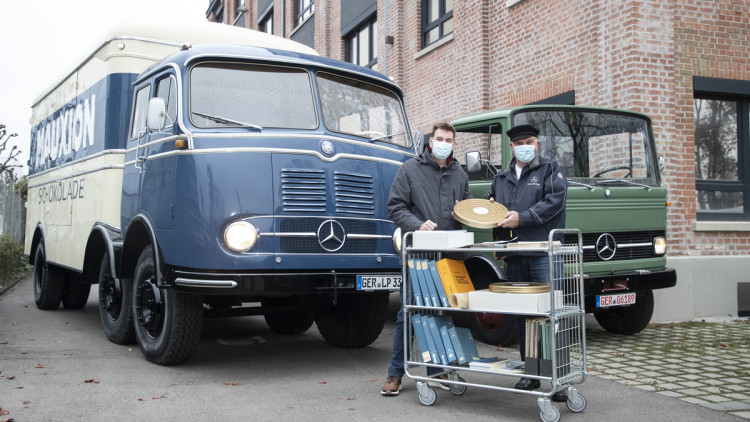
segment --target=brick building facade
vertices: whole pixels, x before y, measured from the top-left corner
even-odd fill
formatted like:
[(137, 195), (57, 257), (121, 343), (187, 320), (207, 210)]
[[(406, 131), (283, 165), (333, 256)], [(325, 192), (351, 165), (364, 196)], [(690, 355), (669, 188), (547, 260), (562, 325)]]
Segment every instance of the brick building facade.
[[(561, 2), (528, 0), (209, 0), (207, 19), (254, 29), (265, 29), (270, 18), (273, 32), (313, 46), (321, 55), (367, 65), (390, 76), (405, 92), (406, 109), (413, 129), (429, 133), (434, 122), (447, 121), (475, 112), (542, 101), (630, 109), (652, 116), (658, 152), (667, 160), (663, 176), (669, 191), (669, 265), (678, 269), (678, 287), (659, 294), (664, 299), (683, 301), (683, 309), (655, 313), (655, 319), (681, 319), (692, 316), (737, 315), (738, 302), (750, 301), (746, 274), (750, 273), (750, 86), (750, 0), (573, 0)], [(724, 130), (720, 141), (706, 137), (696, 123), (705, 105), (729, 110), (724, 119), (707, 127)], [(709, 152), (721, 147), (730, 168), (713, 178), (698, 174), (697, 169), (721, 167)], [(460, 158), (469, 150), (483, 150), (478, 140), (464, 139), (457, 151)], [(703, 306), (697, 297), (715, 295), (718, 289), (728, 296)]]

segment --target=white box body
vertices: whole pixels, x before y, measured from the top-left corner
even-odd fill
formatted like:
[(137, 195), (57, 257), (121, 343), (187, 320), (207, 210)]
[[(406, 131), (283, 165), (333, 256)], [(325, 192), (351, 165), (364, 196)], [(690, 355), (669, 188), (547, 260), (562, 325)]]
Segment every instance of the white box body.
[[(550, 296), (549, 292), (545, 293), (522, 294), (514, 293), (498, 293), (492, 292), (487, 289), (468, 292), (468, 303), (469, 309), (474, 309), (488, 311), (495, 311), (503, 313), (546, 313), (550, 312)], [(562, 290), (555, 290), (555, 308), (562, 308)]]
[(417, 231), (413, 233), (412, 242), (413, 240), (413, 248), (425, 250), (439, 250), (462, 247), (474, 244), (474, 232), (470, 232), (465, 230), (457, 230), (443, 231), (437, 230), (435, 231)]

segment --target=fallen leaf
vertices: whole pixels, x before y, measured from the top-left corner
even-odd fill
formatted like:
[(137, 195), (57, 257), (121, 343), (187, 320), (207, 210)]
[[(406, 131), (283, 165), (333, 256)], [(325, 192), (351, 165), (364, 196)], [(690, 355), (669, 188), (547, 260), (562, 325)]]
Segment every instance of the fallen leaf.
[(27, 400), (22, 403), (23, 404), (31, 404), (32, 402)]
[(25, 387), (23, 386), (20, 386), (16, 387), (16, 389), (22, 389)]
[(9, 343), (6, 341), (2, 341), (4, 342), (0, 342), (0, 344), (3, 344), (4, 345)]
[(136, 400), (140, 401), (144, 401), (144, 399), (143, 398), (139, 398)]
[(721, 346), (726, 347), (731, 347), (731, 345), (727, 343), (720, 343)]
[(28, 354), (28, 352), (21, 352), (22, 355), (24, 355)]
[(71, 356), (73, 354), (71, 353), (66, 353), (63, 355), (67, 356)]
[(319, 382), (319, 384), (326, 384), (328, 383), (324, 381), (320, 381), (322, 382)]
[(1, 407), (0, 410), (0, 416), (6, 415), (10, 414), (8, 413), (10, 412), (3, 410)]
[(348, 402), (349, 401), (357, 400), (355, 398), (351, 397), (347, 398)]
[(97, 381), (93, 378), (89, 379), (84, 380), (84, 383), (93, 383), (97, 384), (100, 382), (98, 381)]
[(63, 341), (62, 340), (58, 340), (55, 342), (59, 343), (63, 343)]
[(36, 363), (35, 368), (44, 368), (44, 365), (42, 364), (37, 364)]
[(153, 397), (152, 396), (152, 400), (159, 400), (164, 398), (166, 396), (162, 395), (161, 396)]
[(11, 376), (7, 377), (8, 380), (12, 380), (16, 378), (15, 376)]
[(495, 349), (498, 351), (502, 351), (504, 350), (503, 347), (499, 346)]
[(233, 382), (231, 383), (225, 383), (225, 385), (235, 386), (239, 386), (243, 384), (239, 382)]
[(371, 380), (370, 378), (370, 382), (375, 382), (378, 380), (376, 378), (372, 378)]
[(15, 325), (18, 324), (14, 321), (15, 322), (11, 322), (11, 325)]

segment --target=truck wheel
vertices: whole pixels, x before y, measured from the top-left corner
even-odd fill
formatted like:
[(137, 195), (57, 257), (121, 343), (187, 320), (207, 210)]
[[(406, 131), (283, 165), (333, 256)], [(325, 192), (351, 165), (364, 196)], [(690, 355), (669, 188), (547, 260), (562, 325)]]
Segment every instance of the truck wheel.
[(67, 309), (80, 309), (84, 307), (88, 301), (90, 293), (91, 285), (88, 283), (81, 281), (79, 276), (69, 275), (64, 283), (65, 287), (62, 299), (63, 306)]
[(388, 292), (374, 292), (370, 293), (340, 294), (337, 299), (338, 304), (328, 303), (319, 308), (315, 314), (315, 319), (319, 332), (328, 343), (335, 346), (349, 348), (367, 346), (376, 340), (382, 331), (385, 323), (385, 316), (389, 298)]
[(158, 288), (156, 278), (153, 247), (146, 247), (139, 257), (132, 286), (132, 297), (135, 332), (142, 353), (149, 361), (161, 365), (170, 365), (182, 363), (190, 359), (196, 350), (199, 343), (203, 322), (202, 296), (183, 294), (170, 289)]
[(594, 314), (596, 320), (606, 331), (617, 334), (632, 335), (640, 332), (649, 324), (654, 308), (654, 303), (653, 292), (650, 290), (636, 292), (636, 303), (630, 306), (607, 308), (595, 311)]
[(507, 346), (517, 343), (518, 339), (518, 332), (516, 319), (516, 315), (506, 314), (482, 313), (477, 312), (470, 314), (469, 318), (471, 329), (484, 344), (494, 345)]
[(275, 333), (283, 335), (294, 335), (303, 333), (311, 327), (314, 321), (313, 312), (302, 310), (298, 312), (293, 311), (280, 313), (272, 310), (275, 307), (292, 306), (298, 303), (298, 300), (281, 298), (279, 299), (271, 299), (260, 302), (262, 306), (269, 309), (269, 313), (264, 314), (264, 319), (271, 330)]
[(41, 242), (36, 249), (34, 260), (34, 285), (33, 283), (34, 298), (37, 308), (44, 310), (53, 310), (58, 308), (62, 298), (64, 283), (64, 274), (61, 270), (51, 267), (47, 264), (45, 250), (44, 246)]
[(106, 252), (103, 256), (99, 269), (98, 281), (99, 299), (99, 312), (104, 332), (109, 341), (118, 344), (131, 344), (136, 342), (133, 321), (131, 303), (131, 290), (128, 283), (124, 280), (116, 280), (112, 274), (109, 263), (109, 256)]

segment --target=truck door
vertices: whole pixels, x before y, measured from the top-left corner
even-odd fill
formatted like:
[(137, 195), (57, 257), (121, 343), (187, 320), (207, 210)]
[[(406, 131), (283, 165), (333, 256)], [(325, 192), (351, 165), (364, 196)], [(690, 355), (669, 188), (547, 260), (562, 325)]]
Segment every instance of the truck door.
[[(174, 177), (176, 157), (167, 153), (174, 150), (174, 136), (179, 126), (176, 122), (177, 110), (177, 89), (176, 78), (170, 72), (153, 79), (154, 83), (145, 83), (141, 86), (136, 87), (132, 122), (126, 156), (126, 164), (123, 181), (122, 212), (122, 227), (124, 231), (130, 220), (138, 213), (144, 213), (156, 228), (169, 229), (173, 226), (174, 206)], [(156, 96), (165, 99), (167, 114), (164, 129), (151, 131), (146, 127), (149, 99)]]

